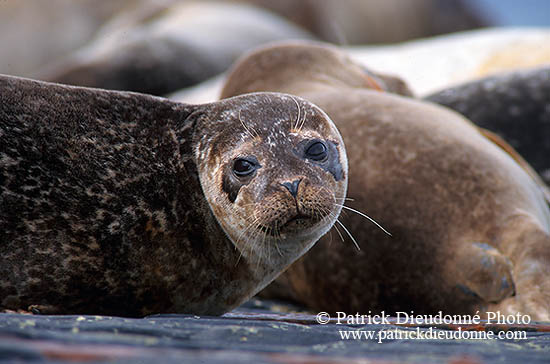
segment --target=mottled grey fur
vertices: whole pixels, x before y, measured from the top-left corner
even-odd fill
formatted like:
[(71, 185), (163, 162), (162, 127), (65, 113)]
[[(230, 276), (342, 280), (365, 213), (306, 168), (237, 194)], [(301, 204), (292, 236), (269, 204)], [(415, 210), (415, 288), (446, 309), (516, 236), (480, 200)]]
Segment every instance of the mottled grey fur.
[(430, 95), (426, 99), (443, 105), (462, 113), (477, 125), (492, 131), (498, 134), (521, 154), (535, 169), (542, 177), (546, 183), (550, 184), (550, 67), (547, 66), (528, 70), (516, 71), (486, 78), (447, 89)]
[(213, 139), (206, 137), (219, 123), (236, 124), (226, 116), (244, 105), (251, 117), (269, 119), (288, 107), (279, 94), (254, 94), (199, 106), (181, 104), (146, 95), (64, 86), (5, 76), (0, 76), (0, 309), (26, 309), (31, 307), (43, 313), (78, 313), (138, 316), (158, 312), (188, 312), (198, 314), (220, 314), (234, 307), (257, 291), (260, 279), (221, 228), (205, 199), (197, 170), (196, 145)]

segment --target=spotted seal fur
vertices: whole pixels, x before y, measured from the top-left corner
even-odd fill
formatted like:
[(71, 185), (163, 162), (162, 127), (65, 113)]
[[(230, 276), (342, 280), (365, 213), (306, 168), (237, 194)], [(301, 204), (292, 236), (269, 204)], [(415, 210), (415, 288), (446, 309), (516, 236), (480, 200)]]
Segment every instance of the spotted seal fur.
[(550, 65), (535, 68), (518, 70), (499, 74), (452, 87), (435, 93), (425, 97), (429, 101), (435, 102), (460, 112), (477, 125), (495, 133), (504, 139), (524, 157), (542, 177), (546, 184), (550, 186), (550, 118)]
[(12, 310), (32, 308), (35, 312), (60, 314), (75, 313), (141, 316), (153, 313), (170, 312), (219, 315), (235, 307), (257, 292), (316, 242), (334, 223), (347, 187), (347, 163), (344, 145), (336, 128), (323, 111), (302, 99), (276, 93), (258, 93), (202, 105), (187, 105), (147, 95), (65, 86), (6, 76), (0, 76), (0, 295), (0, 306)]
[(377, 90), (365, 83), (356, 64), (337, 48), (313, 43), (296, 42), (277, 44), (259, 49), (240, 60), (229, 74), (221, 97), (260, 91), (282, 91), (303, 97), (323, 108), (339, 128), (347, 148), (349, 161), (349, 205), (366, 213), (380, 222), (393, 236), (388, 236), (357, 214), (342, 215), (340, 219), (356, 239), (361, 249), (355, 252), (348, 244), (339, 244), (327, 235), (280, 277), (278, 291), (319, 311), (355, 313), (413, 311), (419, 314), (434, 314), (441, 310), (446, 313), (472, 314), (499, 310), (504, 314), (529, 314), (533, 320), (550, 320), (550, 212), (543, 193), (544, 187), (509, 154), (484, 136), (477, 127), (460, 115), (443, 107)]

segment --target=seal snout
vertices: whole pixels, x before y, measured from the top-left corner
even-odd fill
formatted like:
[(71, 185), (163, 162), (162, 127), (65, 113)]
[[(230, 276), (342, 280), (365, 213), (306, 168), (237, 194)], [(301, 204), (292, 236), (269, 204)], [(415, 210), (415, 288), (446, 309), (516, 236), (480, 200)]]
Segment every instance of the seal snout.
[(298, 179), (292, 182), (285, 182), (280, 184), (285, 187), (295, 199), (297, 197), (298, 189), (301, 179)]

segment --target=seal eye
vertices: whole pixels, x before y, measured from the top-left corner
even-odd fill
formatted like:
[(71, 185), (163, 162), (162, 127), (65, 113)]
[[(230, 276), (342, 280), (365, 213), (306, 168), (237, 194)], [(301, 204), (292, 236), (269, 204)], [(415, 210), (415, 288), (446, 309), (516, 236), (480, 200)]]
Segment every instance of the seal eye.
[(244, 159), (238, 159), (234, 162), (233, 166), (233, 170), (234, 174), (238, 177), (245, 177), (251, 175), (256, 169), (256, 164), (251, 161)]
[(323, 142), (317, 141), (313, 142), (309, 147), (308, 146), (305, 152), (305, 157), (312, 160), (317, 161), (322, 161), (326, 159), (328, 155), (328, 150), (326, 146)]

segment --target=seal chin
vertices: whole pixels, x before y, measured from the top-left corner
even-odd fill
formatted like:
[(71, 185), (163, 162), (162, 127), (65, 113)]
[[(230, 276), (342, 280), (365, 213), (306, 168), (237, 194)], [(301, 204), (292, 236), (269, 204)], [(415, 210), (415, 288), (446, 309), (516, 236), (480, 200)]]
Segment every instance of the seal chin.
[(281, 223), (279, 222), (268, 225), (260, 225), (259, 230), (269, 236), (278, 237), (283, 234), (292, 233), (298, 234), (303, 231), (316, 226), (322, 220), (317, 217), (300, 214), (297, 214), (288, 218), (285, 222)]
[(271, 227), (264, 226), (260, 227), (262, 233), (267, 237), (277, 240), (286, 241), (294, 239), (298, 241), (303, 238), (318, 234), (319, 230), (325, 232), (330, 229), (335, 219), (331, 219), (330, 216), (336, 216), (340, 211), (336, 211), (329, 214), (320, 214), (310, 215), (299, 213), (288, 217), (286, 221), (282, 223), (278, 222), (276, 229), (273, 224)]
[(318, 215), (320, 214), (313, 215), (309, 215), (300, 213), (288, 219), (281, 227), (281, 231), (288, 232), (293, 232), (306, 231), (312, 228), (317, 228), (322, 225), (329, 223), (326, 215)]
[(310, 216), (299, 214), (289, 219), (282, 227), (282, 229), (287, 230), (302, 230), (306, 228), (310, 227), (316, 224), (319, 220), (314, 218)]

